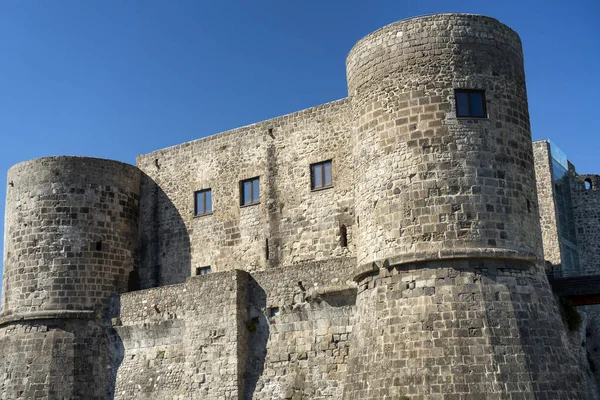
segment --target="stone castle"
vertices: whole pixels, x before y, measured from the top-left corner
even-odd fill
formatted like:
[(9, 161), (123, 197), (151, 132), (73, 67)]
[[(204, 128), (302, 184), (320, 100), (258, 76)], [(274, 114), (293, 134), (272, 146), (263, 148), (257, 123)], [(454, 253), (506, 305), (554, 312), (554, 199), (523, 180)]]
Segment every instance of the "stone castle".
[(600, 271), (600, 176), (580, 176), (552, 144), (543, 140), (532, 145), (520, 37), (491, 17), (462, 14), (440, 14), (409, 19), (388, 25), (358, 41), (347, 57), (348, 98), (137, 157), (137, 167), (109, 160), (78, 157), (48, 157), (16, 164), (8, 173), (2, 313), (0, 317), (0, 399), (413, 399), (586, 399), (595, 389), (594, 372), (587, 371), (595, 355), (581, 356), (581, 345), (564, 324), (560, 305), (549, 284), (546, 271), (592, 275)]

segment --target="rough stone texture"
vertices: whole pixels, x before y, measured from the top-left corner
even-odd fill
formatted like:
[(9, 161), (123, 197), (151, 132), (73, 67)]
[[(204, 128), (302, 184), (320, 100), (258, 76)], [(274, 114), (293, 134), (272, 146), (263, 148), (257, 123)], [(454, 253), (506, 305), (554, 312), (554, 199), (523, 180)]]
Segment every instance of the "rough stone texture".
[[(564, 176), (557, 181), (551, 166), (550, 143), (545, 141), (534, 142), (534, 153), (544, 252), (544, 257), (547, 263), (552, 265), (553, 273), (558, 276), (570, 277), (571, 285), (576, 281), (576, 277), (599, 274), (600, 242), (600, 219), (599, 210), (600, 204), (599, 179), (597, 175), (579, 175), (571, 163)], [(581, 325), (568, 327), (571, 351), (575, 356), (584, 379), (588, 399), (600, 399), (599, 389), (600, 385), (600, 306), (594, 305), (577, 307), (576, 312), (581, 318)], [(568, 287), (572, 293), (595, 293), (597, 288), (592, 286), (595, 279), (580, 279), (580, 285)], [(560, 196), (568, 197), (572, 203), (567, 216), (559, 217), (559, 209)], [(571, 228), (560, 224), (572, 224), (576, 239), (575, 247), (569, 238), (561, 237), (561, 232)], [(580, 261), (576, 264), (563, 262), (575, 257)]]
[[(142, 278), (142, 287), (176, 283), (195, 273), (195, 267), (210, 266), (214, 272), (235, 268), (252, 271), (275, 265), (290, 265), (305, 261), (348, 257), (353, 245), (342, 247), (340, 241), (340, 226), (345, 225), (352, 244), (354, 212), (353, 165), (351, 155), (352, 135), (347, 100), (342, 100), (137, 157), (137, 164), (147, 175), (142, 186), (141, 225), (155, 227), (142, 233), (142, 263), (150, 267)], [(311, 192), (310, 164), (332, 159), (333, 188)], [(240, 208), (239, 181), (260, 177), (260, 204)], [(194, 191), (212, 188), (213, 214), (194, 217)]]
[(152, 398), (186, 399), (190, 397), (222, 399), (241, 399), (248, 335), (246, 326), (247, 294), (247, 274), (241, 271), (234, 270), (226, 272), (191, 278), (184, 284), (152, 289), (125, 294), (120, 297), (114, 324), (123, 345), (123, 358), (116, 381), (115, 399)]
[(136, 268), (140, 171), (133, 166), (114, 161), (79, 157), (47, 157), (20, 163), (10, 169), (8, 175), (4, 268), (2, 299), (2, 315), (53, 310), (95, 310), (112, 294), (128, 291), (129, 274)]
[(538, 197), (539, 212), (543, 243), (543, 251), (544, 259), (554, 265), (561, 265), (561, 259), (558, 228), (558, 220), (555, 202), (554, 185), (551, 165), (550, 150), (548, 141), (542, 140), (533, 143), (533, 151), (535, 164), (536, 182)]
[(237, 399), (280, 399), (284, 398), (311, 399), (341, 398), (348, 354), (348, 341), (352, 331), (352, 320), (356, 291), (350, 281), (343, 282), (340, 278), (356, 261), (340, 259), (332, 262), (305, 263), (294, 268), (277, 268), (268, 272), (259, 272), (251, 276), (241, 270), (236, 270), (190, 278), (185, 283), (124, 294), (115, 300), (112, 311), (112, 320), (121, 344), (112, 348), (121, 349), (113, 358), (121, 360), (116, 381), (115, 398), (176, 398), (186, 399), (190, 397)]
[[(336, 260), (301, 264), (290, 268), (278, 268), (252, 274), (253, 284), (250, 291), (250, 318), (257, 330), (252, 335), (248, 368), (247, 398), (276, 400), (285, 398), (304, 399), (323, 399), (342, 398), (343, 382), (345, 381), (349, 342), (352, 332), (356, 288), (352, 281), (344, 278), (356, 263), (355, 259), (340, 259)], [(273, 316), (274, 308), (279, 309), (279, 315)]]
[[(349, 96), (356, 130), (354, 138), (356, 215), (360, 220), (357, 238), (357, 256), (359, 265), (387, 259), (394, 262), (468, 256), (489, 252), (493, 254), (503, 252), (523, 257), (539, 252), (539, 223), (532, 205), (537, 203), (521, 43), (516, 33), (494, 19), (472, 15), (442, 14), (406, 20), (389, 25), (365, 37), (354, 46), (347, 58)], [(456, 118), (454, 92), (456, 88), (485, 89), (488, 118)]]
[[(570, 186), (573, 204), (573, 211), (579, 255), (580, 263), (582, 267), (581, 274), (590, 275), (596, 275), (600, 274), (600, 175), (581, 175), (573, 174), (570, 180)], [(589, 189), (586, 189), (585, 182), (588, 182)]]
[(104, 399), (112, 397), (112, 379), (119, 361), (112, 358), (113, 330), (93, 317), (105, 310), (109, 296), (127, 291), (130, 275), (137, 267), (137, 248), (140, 172), (136, 167), (113, 161), (78, 157), (48, 157), (21, 163), (11, 168), (8, 174), (2, 313), (0, 319), (0, 379), (2, 399), (22, 398), (69, 398)]
[(596, 400), (600, 399), (600, 393), (599, 389), (600, 381), (600, 370), (599, 366), (600, 358), (600, 306), (588, 306), (576, 307), (582, 319), (581, 324), (579, 328), (568, 332), (572, 352), (577, 360), (579, 369), (583, 372), (583, 377), (585, 381), (587, 400)]
[[(583, 399), (584, 391), (579, 365), (581, 350), (571, 348), (542, 266), (542, 245), (520, 39), (513, 31), (488, 16), (441, 14), (402, 21), (383, 28), (359, 41), (347, 58), (349, 98), (137, 157), (138, 169), (111, 161), (68, 157), (41, 159), (19, 164), (9, 172), (3, 313), (0, 323), (0, 386), (2, 398), (101, 399), (403, 399)], [(488, 116), (480, 119), (455, 118), (455, 88), (486, 90)], [(311, 191), (310, 164), (331, 159), (333, 188)], [(260, 178), (260, 203), (240, 207), (240, 180)], [(194, 191), (212, 189), (213, 209), (209, 215), (194, 216)], [(595, 230), (581, 221), (582, 235), (591, 239)], [(196, 268), (210, 266), (212, 274), (196, 277)]]
[(387, 269), (365, 279), (359, 283), (356, 311), (357, 319), (354, 328), (344, 399), (396, 399), (406, 395), (411, 399), (465, 399), (546, 398), (567, 399), (584, 398), (580, 392), (581, 378), (578, 369), (564, 349), (568, 344), (559, 314), (546, 278), (533, 264), (524, 262), (471, 259), (409, 264)]
[(117, 370), (113, 368), (120, 360), (113, 358), (115, 353), (111, 348), (111, 343), (115, 342), (114, 331), (98, 325), (92, 321), (79, 320), (71, 318), (61, 319), (53, 318), (33, 321), (29, 320), (4, 324), (0, 329), (0, 347), (2, 356), (0, 360), (0, 399), (107, 399), (112, 398), (113, 377)]

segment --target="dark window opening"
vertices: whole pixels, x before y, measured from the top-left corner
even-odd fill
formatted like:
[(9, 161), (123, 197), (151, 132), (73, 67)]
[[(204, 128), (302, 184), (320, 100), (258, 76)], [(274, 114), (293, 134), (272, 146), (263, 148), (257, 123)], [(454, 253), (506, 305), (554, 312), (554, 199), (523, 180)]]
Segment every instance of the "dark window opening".
[(195, 200), (194, 211), (194, 215), (198, 216), (202, 215), (211, 214), (212, 212), (212, 189), (206, 189), (195, 192), (194, 196)]
[(481, 90), (455, 89), (456, 111), (456, 116), (459, 118), (486, 118), (487, 115), (485, 95), (485, 91)]
[(348, 243), (347, 234), (347, 229), (345, 225), (341, 225), (340, 228), (340, 243), (342, 247), (347, 247)]
[(317, 190), (332, 187), (331, 161), (332, 160), (328, 160), (323, 162), (317, 163), (311, 165), (311, 190)]
[(280, 308), (278, 307), (271, 307), (269, 310), (269, 316), (271, 317), (275, 317), (279, 315), (280, 315)]
[(269, 260), (269, 241), (267, 237), (265, 245), (265, 252), (266, 260)]
[(128, 291), (135, 291), (140, 289), (140, 279), (139, 274), (137, 271), (133, 270), (134, 271), (131, 271), (128, 277)]
[(244, 206), (245, 205), (258, 204), (260, 199), (259, 190), (259, 177), (249, 179), (240, 182), (240, 205)]
[(196, 275), (199, 276), (203, 276), (211, 273), (211, 267), (209, 266), (205, 266), (203, 267), (197, 267), (196, 270)]
[(526, 200), (527, 205), (527, 209), (530, 214), (532, 212), (531, 207), (531, 203), (529, 199)]
[(586, 190), (590, 190), (592, 186), (591, 180), (588, 178), (589, 179), (585, 179), (584, 183), (585, 187)]
[(102, 251), (102, 241), (97, 241), (96, 244), (96, 251)]

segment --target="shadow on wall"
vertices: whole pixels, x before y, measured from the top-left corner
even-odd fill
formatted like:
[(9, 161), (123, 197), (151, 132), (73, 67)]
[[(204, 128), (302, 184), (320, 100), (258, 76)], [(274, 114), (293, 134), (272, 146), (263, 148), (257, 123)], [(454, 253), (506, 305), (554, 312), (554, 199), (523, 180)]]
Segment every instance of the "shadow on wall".
[(494, 308), (484, 302), (485, 324), (492, 333), (493, 360), (499, 364), (495, 367), (502, 375), (510, 366), (500, 364), (507, 350), (507, 346), (513, 343), (522, 349), (522, 353), (517, 355), (523, 368), (523, 372), (527, 373), (528, 380), (522, 379), (522, 383), (507, 383), (507, 391), (529, 392), (537, 396), (544, 395), (543, 391), (562, 392), (567, 398), (573, 398), (582, 388), (581, 376), (578, 370), (578, 364), (569, 350), (568, 342), (563, 330), (563, 324), (557, 305), (546, 276), (538, 271), (536, 265), (526, 262), (506, 261), (505, 266), (524, 271), (523, 277), (499, 276), (497, 268), (488, 268), (486, 279), (495, 284), (488, 287), (492, 288), (502, 284), (508, 292), (502, 293), (489, 293), (496, 298), (509, 295), (508, 301), (503, 304), (496, 301)]
[(140, 217), (139, 221), (140, 241), (139, 245), (140, 251), (139, 287), (143, 289), (153, 287), (183, 283), (191, 274), (191, 262), (190, 241), (187, 228), (177, 208), (160, 187), (150, 176), (142, 173), (140, 196)]
[(244, 399), (248, 400), (252, 400), (257, 389), (257, 384), (263, 372), (265, 360), (267, 352), (267, 343), (269, 338), (270, 332), (269, 322), (263, 310), (266, 310), (267, 296), (266, 292), (251, 275), (248, 282), (249, 310), (249, 319), (247, 326), (249, 332), (248, 341), (248, 350), (246, 364), (246, 370), (244, 376)]
[[(109, 380), (107, 387), (107, 398), (112, 399), (114, 398), (117, 374), (120, 366), (124, 358), (125, 350), (124, 345), (117, 331), (112, 326), (113, 319), (120, 317), (121, 301), (121, 296), (116, 294), (110, 297), (109, 305), (108, 316), (105, 322), (106, 326), (106, 333), (108, 340), (109, 351), (107, 353), (109, 358), (108, 361), (108, 365), (110, 365)], [(119, 319), (114, 322), (120, 323)]]

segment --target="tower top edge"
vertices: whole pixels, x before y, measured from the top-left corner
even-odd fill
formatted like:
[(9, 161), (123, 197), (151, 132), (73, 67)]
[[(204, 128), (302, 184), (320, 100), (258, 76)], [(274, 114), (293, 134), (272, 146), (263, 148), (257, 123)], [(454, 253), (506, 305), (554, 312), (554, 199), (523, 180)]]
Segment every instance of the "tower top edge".
[(131, 164), (116, 160), (103, 158), (83, 156), (59, 155), (61, 156), (45, 156), (22, 161), (11, 166), (8, 171), (9, 173), (14, 170), (22, 168), (32, 164), (66, 163), (83, 163), (88, 162), (92, 163), (120, 165), (127, 168), (138, 168)]
[(348, 52), (347, 59), (351, 56), (358, 45), (371, 38), (375, 37), (382, 32), (390, 29), (396, 26), (402, 25), (413, 22), (417, 22), (420, 20), (427, 20), (435, 18), (440, 18), (444, 17), (449, 18), (453, 17), (460, 18), (473, 18), (481, 20), (489, 20), (495, 24), (503, 26), (510, 31), (520, 39), (517, 32), (497, 19), (493, 17), (482, 14), (455, 12), (447, 12), (445, 13), (434, 13), (419, 15), (399, 20), (386, 25), (366, 35), (358, 40)]

